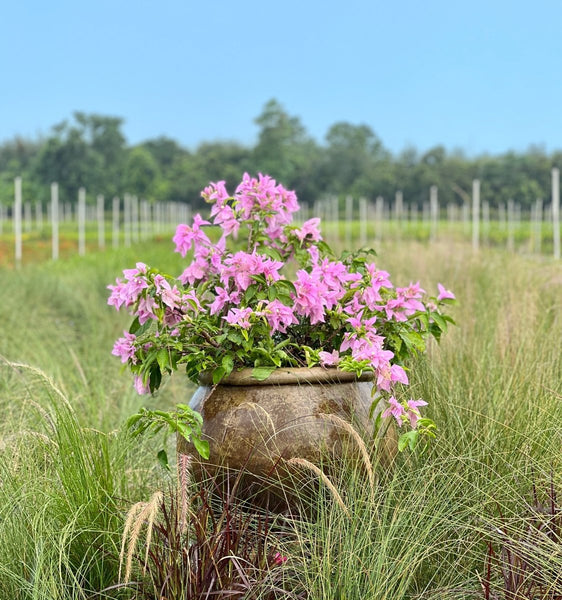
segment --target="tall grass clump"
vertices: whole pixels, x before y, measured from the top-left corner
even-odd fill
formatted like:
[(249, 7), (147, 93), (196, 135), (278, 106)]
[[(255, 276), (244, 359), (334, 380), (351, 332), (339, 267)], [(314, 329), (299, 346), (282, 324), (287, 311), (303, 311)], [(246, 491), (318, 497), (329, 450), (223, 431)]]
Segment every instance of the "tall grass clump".
[[(399, 455), (392, 470), (378, 469), (378, 486), (372, 494), (363, 468), (352, 466), (334, 470), (341, 475), (335, 484), (350, 514), (338, 509), (330, 495), (318, 495), (314, 519), (298, 519), (293, 522), (300, 543), (293, 550), (295, 584), (308, 591), (310, 598), (382, 599), (425, 598), (482, 598), (488, 542), (498, 539), (497, 531), (509, 525), (512, 539), (524, 537), (529, 525), (529, 503), (533, 488), (561, 487), (562, 443), (562, 274), (558, 265), (492, 252), (473, 256), (463, 248), (427, 247), (407, 245), (381, 250), (378, 262), (404, 278), (403, 284), (414, 276), (430, 283), (445, 280), (461, 301), (454, 316), (458, 323), (439, 347), (435, 344), (411, 373), (411, 394), (429, 401), (428, 414), (441, 424), (437, 443), (412, 455)], [(551, 595), (562, 588), (562, 554), (559, 541), (528, 548), (528, 557), (542, 573), (544, 587)], [(492, 583), (501, 589), (499, 577)]]
[[(548, 505), (550, 489), (562, 491), (562, 268), (554, 262), (491, 250), (473, 254), (463, 242), (427, 244), (404, 241), (382, 243), (377, 265), (392, 272), (398, 286), (419, 279), (432, 290), (439, 281), (455, 292), (459, 302), (453, 315), (458, 324), (410, 371), (410, 395), (428, 401), (427, 414), (439, 424), (438, 439), (429, 446), (399, 455), (390, 469), (378, 464), (349, 432), (359, 459), (327, 468), (330, 486), (304, 465), (295, 465), (295, 475), (300, 481), (302, 511), (280, 515), (270, 533), (271, 548), (288, 559), (275, 568), (287, 593), (312, 600), (383, 600), (506, 598), (504, 574), (524, 543), (524, 559), (540, 582), (545, 600), (560, 594), (562, 563), (559, 541), (535, 532), (545, 515), (534, 507)], [(155, 449), (149, 442), (132, 441), (123, 428), (124, 419), (141, 405), (109, 352), (126, 322), (106, 306), (106, 284), (136, 260), (163, 265), (173, 274), (181, 271), (180, 260), (170, 256), (170, 244), (154, 245), (3, 273), (0, 399), (0, 598), (19, 600), (53, 600), (140, 597), (140, 589), (119, 586), (121, 540), (129, 507), (163, 489), (163, 473), (155, 463)], [(189, 393), (179, 377), (146, 403), (166, 409)]]
[[(0, 290), (3, 324), (0, 342), (0, 548), (0, 597), (15, 600), (85, 598), (117, 582), (119, 545), (124, 516), (130, 503), (141, 497), (161, 477), (154, 465), (153, 450), (131, 440), (122, 427), (127, 414), (139, 407), (139, 399), (119, 375), (119, 367), (109, 357), (114, 338), (124, 325), (106, 306), (106, 283), (132, 257), (109, 252), (101, 261), (99, 256), (2, 273), (3, 285)], [(155, 244), (151, 249), (157, 256), (161, 248)]]

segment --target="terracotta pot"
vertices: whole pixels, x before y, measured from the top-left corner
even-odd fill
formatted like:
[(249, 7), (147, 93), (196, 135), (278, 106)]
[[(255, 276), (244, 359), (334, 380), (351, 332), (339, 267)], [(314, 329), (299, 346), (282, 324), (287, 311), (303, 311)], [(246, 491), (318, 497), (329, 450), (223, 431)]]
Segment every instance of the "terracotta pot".
[[(210, 444), (210, 460), (204, 463), (205, 470), (212, 473), (223, 467), (233, 470), (241, 469), (257, 478), (266, 478), (283, 471), (288, 458), (303, 458), (318, 465), (328, 453), (340, 454), (344, 447), (353, 447), (350, 434), (340, 422), (329, 420), (332, 414), (352, 424), (357, 431), (372, 434), (374, 421), (369, 419), (369, 412), (373, 401), (371, 376), (367, 375), (357, 379), (355, 375), (335, 369), (313, 368), (287, 368), (275, 370), (264, 382), (252, 378), (250, 368), (234, 373), (213, 388), (204, 380), (191, 399), (190, 406), (203, 415), (203, 434)], [(379, 460), (389, 463), (396, 455), (397, 435), (393, 423), (384, 422), (380, 430), (381, 435)], [(182, 438), (178, 438), (178, 452), (196, 457), (195, 449)], [(382, 399), (375, 408), (374, 417), (385, 408)]]

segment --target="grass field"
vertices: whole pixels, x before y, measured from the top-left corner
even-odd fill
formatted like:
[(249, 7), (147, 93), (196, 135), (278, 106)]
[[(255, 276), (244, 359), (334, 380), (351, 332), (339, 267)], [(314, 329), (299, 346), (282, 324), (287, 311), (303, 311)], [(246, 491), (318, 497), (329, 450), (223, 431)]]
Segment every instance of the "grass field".
[[(546, 258), (519, 255), (492, 248), (474, 255), (462, 236), (432, 243), (388, 235), (382, 240), (377, 261), (399, 285), (418, 279), (432, 291), (440, 281), (455, 292), (460, 303), (453, 311), (459, 326), (451, 329), (440, 346), (433, 344), (411, 374), (413, 395), (428, 400), (428, 415), (439, 424), (438, 441), (423, 455), (400, 455), (392, 472), (377, 469), (378, 485), (371, 493), (361, 470), (346, 465), (336, 483), (351, 516), (335, 508), (326, 496), (319, 497), (314, 519), (286, 521), (277, 542), (289, 559), (283, 566), (286, 587), (311, 599), (371, 600), (485, 598), (479, 578), (485, 578), (487, 543), (518, 545), (528, 535), (534, 484), (541, 504), (548, 504), (546, 491), (552, 482), (562, 494), (562, 266)], [(178, 375), (153, 399), (139, 399), (110, 348), (127, 322), (106, 305), (107, 284), (138, 260), (178, 273), (183, 262), (167, 241), (24, 267), (18, 271), (2, 269), (0, 357), (0, 599), (13, 600), (60, 600), (98, 598), (135, 598), (135, 589), (110, 588), (118, 583), (120, 539), (129, 505), (169, 486), (173, 479), (156, 463), (154, 442), (132, 440), (123, 427), (126, 417), (144, 403), (165, 408), (188, 397), (191, 388)], [(545, 536), (525, 547), (548, 591), (562, 590), (562, 545)], [(491, 584), (501, 587), (501, 579), (494, 569)]]

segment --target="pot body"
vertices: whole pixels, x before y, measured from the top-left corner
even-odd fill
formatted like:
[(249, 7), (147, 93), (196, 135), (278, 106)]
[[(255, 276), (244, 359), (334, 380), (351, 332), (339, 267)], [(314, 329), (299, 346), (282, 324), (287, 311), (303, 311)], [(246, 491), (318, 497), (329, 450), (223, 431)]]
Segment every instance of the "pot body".
[[(352, 437), (338, 419), (330, 419), (331, 414), (352, 425), (360, 433), (368, 433), (367, 439), (372, 438), (374, 418), (384, 409), (384, 402), (380, 399), (370, 420), (369, 413), (373, 402), (371, 377), (356, 378), (353, 374), (333, 369), (314, 368), (310, 369), (278, 369), (267, 380), (260, 382), (251, 378), (251, 369), (246, 369), (232, 375), (217, 386), (203, 385), (196, 390), (189, 405), (203, 415), (203, 437), (210, 443), (210, 459), (205, 464), (205, 469), (212, 473), (222, 466), (232, 470), (243, 469), (247, 473), (264, 479), (284, 470), (285, 461), (292, 458), (303, 458), (317, 465), (329, 454), (341, 454), (344, 448), (353, 448)], [(394, 458), (397, 446), (397, 435), (393, 423), (383, 422), (379, 432), (379, 460), (388, 463)], [(184, 439), (178, 438), (178, 453), (197, 455), (193, 446)]]

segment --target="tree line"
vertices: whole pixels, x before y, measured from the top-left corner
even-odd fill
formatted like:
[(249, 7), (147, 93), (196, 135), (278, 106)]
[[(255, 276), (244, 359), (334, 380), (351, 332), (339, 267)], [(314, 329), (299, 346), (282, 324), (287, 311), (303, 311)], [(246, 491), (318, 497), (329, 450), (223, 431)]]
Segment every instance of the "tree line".
[(368, 125), (337, 122), (329, 128), (322, 144), (311, 137), (298, 117), (289, 114), (277, 100), (271, 99), (254, 121), (259, 128), (256, 145), (250, 146), (233, 141), (202, 142), (195, 150), (190, 150), (168, 137), (155, 138), (136, 145), (129, 145), (122, 131), (123, 118), (75, 112), (72, 118), (54, 126), (48, 136), (33, 141), (19, 137), (0, 143), (0, 203), (8, 205), (13, 202), (13, 181), (15, 176), (23, 176), (25, 199), (47, 202), (50, 182), (58, 181), (62, 201), (76, 202), (79, 187), (85, 187), (90, 194), (104, 194), (109, 204), (112, 197), (127, 192), (152, 201), (182, 201), (197, 207), (203, 203), (198, 193), (210, 181), (225, 180), (231, 192), (244, 171), (268, 173), (286, 186), (296, 190), (300, 200), (310, 203), (328, 194), (362, 196), (372, 200), (379, 196), (392, 201), (397, 190), (402, 190), (405, 202), (421, 204), (428, 200), (429, 186), (438, 185), (440, 202), (461, 204), (468, 200), (473, 178), (482, 181), (482, 198), (493, 207), (511, 198), (527, 209), (538, 198), (550, 198), (550, 171), (553, 166), (562, 166), (562, 151), (547, 153), (539, 147), (530, 147), (527, 151), (468, 157), (461, 151), (448, 151), (440, 145), (421, 153), (412, 146), (395, 155), (386, 148), (383, 142)]

